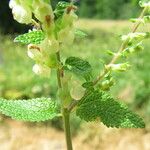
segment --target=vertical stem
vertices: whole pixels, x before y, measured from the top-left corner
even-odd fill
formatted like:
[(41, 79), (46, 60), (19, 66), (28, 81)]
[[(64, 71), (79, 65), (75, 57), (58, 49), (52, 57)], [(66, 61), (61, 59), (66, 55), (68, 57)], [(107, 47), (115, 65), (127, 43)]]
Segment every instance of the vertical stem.
[[(60, 72), (62, 72), (60, 68), (58, 68), (57, 71), (57, 75), (58, 87), (61, 88), (62, 88), (61, 77), (62, 77), (62, 73)], [(59, 62), (60, 65), (61, 63), (60, 54), (59, 50), (56, 54), (58, 62)]]
[(63, 111), (63, 118), (64, 126), (65, 134), (66, 138), (67, 150), (73, 150), (72, 145), (71, 135), (70, 126), (70, 113), (67, 108), (64, 108)]
[[(62, 107), (62, 111), (63, 119), (64, 129), (66, 140), (67, 150), (73, 150), (72, 145), (72, 141), (70, 127), (70, 110), (69, 112), (67, 108), (64, 108), (63, 104), (61, 107)], [(61, 80), (62, 77), (63, 79), (63, 72), (62, 68), (58, 68), (57, 71), (57, 75), (58, 85), (59, 89), (62, 89), (63, 87)], [(57, 59), (60, 65), (61, 63), (60, 52), (57, 52), (56, 55), (57, 55)]]

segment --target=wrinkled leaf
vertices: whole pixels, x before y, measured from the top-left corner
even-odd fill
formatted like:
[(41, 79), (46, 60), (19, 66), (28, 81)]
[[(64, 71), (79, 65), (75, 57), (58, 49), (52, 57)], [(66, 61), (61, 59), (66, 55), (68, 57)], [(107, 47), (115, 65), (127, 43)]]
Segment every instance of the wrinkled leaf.
[(89, 80), (91, 76), (92, 72), (92, 68), (90, 64), (88, 64), (90, 63), (86, 61), (81, 59), (82, 58), (74, 57), (70, 57), (66, 59), (65, 64), (65, 69), (70, 71), (74, 73), (75, 74), (83, 76), (85, 79)]
[(103, 92), (96, 91), (94, 90), (89, 90), (91, 91), (87, 91), (87, 92), (83, 98), (81, 100), (78, 105), (76, 112), (77, 116), (78, 116), (86, 121), (93, 121), (99, 118), (107, 127), (126, 128), (144, 128), (145, 126), (144, 122), (143, 121), (140, 117), (129, 110), (128, 109), (125, 105), (117, 101), (116, 101), (111, 97)]
[(60, 116), (59, 112), (58, 114), (58, 109), (56, 103), (49, 98), (36, 98), (38, 99), (22, 100), (10, 100), (0, 99), (0, 112), (5, 115), (17, 120), (25, 121), (29, 121), (33, 122), (37, 121), (37, 122), (41, 121), (45, 121), (53, 118), (56, 117)]
[(41, 42), (42, 41), (43, 41), (45, 37), (44, 33), (40, 30), (36, 30), (38, 31), (32, 31), (22, 35), (20, 35), (17, 37), (16, 37), (14, 41), (17, 42), (19, 42), (25, 44), (40, 44)]

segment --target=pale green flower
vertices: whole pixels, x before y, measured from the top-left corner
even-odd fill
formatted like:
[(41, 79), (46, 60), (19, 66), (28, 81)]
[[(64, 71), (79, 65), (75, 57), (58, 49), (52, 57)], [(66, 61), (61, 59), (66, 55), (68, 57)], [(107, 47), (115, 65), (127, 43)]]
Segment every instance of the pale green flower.
[(150, 33), (146, 32), (147, 33), (141, 33), (137, 32), (135, 33), (129, 33), (128, 35), (124, 35), (121, 37), (122, 41), (126, 41), (131, 42), (136, 41), (134, 42), (139, 42), (149, 37), (150, 37)]
[(63, 27), (69, 26), (73, 26), (75, 21), (77, 21), (78, 17), (75, 13), (73, 9), (71, 12), (67, 13), (65, 12), (62, 18), (62, 21)]
[(21, 1), (17, 0), (10, 0), (9, 5), (9, 6), (12, 10), (12, 12), (14, 19), (20, 23), (27, 24), (31, 23), (32, 21), (32, 12), (30, 6), (27, 5), (27, 3), (22, 3), (22, 1), (20, 0)]
[(74, 28), (72, 28), (68, 26), (68, 27), (65, 28), (61, 30), (60, 31), (58, 34), (58, 38), (59, 42), (63, 44), (64, 45), (71, 45), (74, 41), (75, 37), (75, 33)]
[(33, 0), (33, 4), (34, 8), (33, 12), (35, 16), (40, 22), (45, 23), (45, 22), (50, 23), (53, 21), (54, 17), (53, 11), (51, 5), (50, 5), (47, 3), (41, 0)]
[(85, 92), (85, 88), (83, 88), (80, 82), (75, 80), (75, 81), (72, 82), (72, 87), (70, 91), (70, 93), (71, 97), (75, 100), (79, 100), (84, 96)]

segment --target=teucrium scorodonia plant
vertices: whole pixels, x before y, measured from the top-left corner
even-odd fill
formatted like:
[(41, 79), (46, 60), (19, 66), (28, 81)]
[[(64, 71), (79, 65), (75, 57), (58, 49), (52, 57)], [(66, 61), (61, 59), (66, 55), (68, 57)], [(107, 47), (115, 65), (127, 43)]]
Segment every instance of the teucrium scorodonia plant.
[(49, 98), (40, 98), (28, 100), (9, 100), (1, 99), (0, 104), (0, 111), (4, 114), (18, 120), (29, 121), (43, 121), (62, 116), (63, 117), (67, 146), (68, 150), (72, 150), (72, 146), (70, 128), (69, 118), (72, 111), (75, 110), (77, 116), (86, 121), (93, 121), (98, 119), (108, 127), (125, 128), (143, 128), (146, 126), (140, 117), (129, 110), (126, 106), (109, 95), (108, 91), (114, 84), (113, 72), (125, 72), (132, 66), (127, 62), (122, 62), (116, 63), (119, 57), (128, 57), (133, 53), (143, 50), (142, 41), (150, 37), (150, 32), (143, 33), (137, 32), (138, 27), (143, 24), (150, 22), (150, 18), (149, 14), (150, 10), (150, 1), (140, 1), (140, 5), (143, 9), (143, 10), (139, 18), (131, 19), (134, 24), (134, 26), (130, 33), (121, 37), (122, 43), (117, 53), (108, 50), (108, 54), (112, 55), (113, 57), (109, 64), (104, 64), (104, 70), (98, 75), (96, 79), (93, 79), (92, 72), (92, 68), (89, 62), (77, 57), (69, 57), (63, 62), (60, 54), (63, 53), (63, 49), (73, 44), (75, 37), (86, 37), (86, 34), (80, 30), (75, 28), (74, 24), (78, 17), (75, 12), (77, 8), (73, 3), (61, 2), (57, 4), (55, 9), (52, 8), (50, 0), (10, 0), (10, 6), (15, 20), (16, 20), (20, 23), (33, 25), (33, 30), (31, 30), (27, 33), (19, 36), (15, 38), (15, 42), (19, 42), (24, 44), (28, 44), (28, 48), (27, 53), (30, 58), (34, 60), (35, 64), (33, 67), (33, 72), (41, 76), (49, 78), (52, 71), (57, 70), (58, 88), (57, 95), (58, 99), (54, 101)]

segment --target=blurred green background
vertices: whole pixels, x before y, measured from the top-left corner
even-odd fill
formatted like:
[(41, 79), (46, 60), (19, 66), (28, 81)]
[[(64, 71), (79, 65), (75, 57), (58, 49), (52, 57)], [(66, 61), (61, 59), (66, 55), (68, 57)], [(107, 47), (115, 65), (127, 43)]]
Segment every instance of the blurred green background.
[[(65, 58), (69, 56), (78, 56), (88, 60), (94, 68), (94, 76), (101, 70), (103, 66), (100, 59), (102, 59), (107, 63), (112, 58), (106, 54), (106, 50), (112, 50), (116, 52), (121, 42), (120, 37), (121, 33), (122, 34), (128, 33), (132, 25), (132, 24), (125, 20), (133, 17), (137, 17), (139, 13), (140, 9), (138, 5), (138, 0), (82, 0), (76, 2), (79, 7), (78, 13), (81, 19), (77, 22), (76, 26), (80, 28), (85, 31), (88, 35), (88, 37), (84, 39), (76, 39), (75, 44), (62, 52)], [(27, 57), (27, 50), (26, 46), (17, 44), (13, 42), (14, 37), (19, 33), (25, 33), (30, 27), (24, 26), (26, 25), (21, 25), (14, 21), (10, 10), (8, 6), (9, 0), (1, 0), (0, 3), (0, 97), (11, 99), (27, 99), (35, 97), (39, 97), (43, 96), (47, 97), (51, 96), (52, 98), (56, 99), (55, 94), (57, 90), (55, 71), (52, 75), (49, 80), (34, 75), (32, 71), (33, 61)], [(116, 84), (111, 91), (115, 97), (120, 97), (123, 101), (129, 105), (132, 110), (139, 112), (146, 122), (148, 128), (150, 120), (150, 62), (149, 64), (150, 56), (150, 43), (148, 39), (145, 43), (145, 50), (137, 54), (130, 56), (129, 61), (133, 66), (130, 70), (125, 73), (121, 73), (116, 75)], [(73, 117), (72, 120), (73, 130), (76, 130), (80, 125), (80, 120)], [(141, 27), (139, 31), (150, 31), (150, 26), (146, 25), (145, 27)], [(60, 122), (56, 120), (50, 123), (61, 128), (62, 126)], [(52, 0), (54, 7), (58, 0)]]
[[(79, 6), (78, 12), (79, 16), (83, 18), (98, 19), (128, 19), (128, 18), (137, 16), (137, 14), (139, 14), (140, 9), (138, 6), (138, 1), (140, 0), (111, 0), (113, 1), (107, 0), (75, 0), (77, 6)], [(5, 33), (21, 32), (26, 30), (28, 29), (26, 26), (18, 24), (17, 22), (13, 20), (11, 12), (8, 6), (9, 0), (1, 0), (0, 3), (0, 23), (1, 31), (3, 31)], [(55, 6), (59, 0), (52, 0), (53, 6)], [(70, 0), (65, 0), (68, 1)]]

